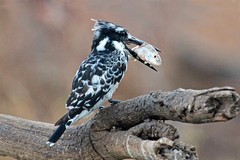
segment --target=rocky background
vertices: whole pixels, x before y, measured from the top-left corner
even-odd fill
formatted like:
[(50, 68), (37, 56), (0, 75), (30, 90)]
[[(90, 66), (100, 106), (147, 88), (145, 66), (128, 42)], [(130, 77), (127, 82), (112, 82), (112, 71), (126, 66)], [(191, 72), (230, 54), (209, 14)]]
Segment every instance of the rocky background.
[[(91, 30), (93, 23), (90, 18), (106, 20), (117, 23), (127, 28), (131, 34), (152, 44), (164, 51), (161, 55), (163, 62), (162, 66), (158, 67), (158, 74), (138, 62), (130, 62), (128, 71), (113, 98), (124, 100), (156, 90), (167, 91), (182, 88), (202, 89), (212, 87), (233, 86), (240, 94), (240, 1), (234, 0), (201, 0), (191, 1), (141, 0), (135, 1), (131, 0), (127, 1), (121, 0), (116, 1), (98, 0), (76, 0), (72, 1), (60, 0), (24, 0), (20, 1), (14, 0), (0, 0), (0, 113), (13, 115), (33, 120), (53, 123), (67, 111), (64, 107), (70, 90), (73, 77), (79, 65), (89, 53), (93, 34)], [(196, 146), (199, 154), (199, 158), (203, 160), (213, 159), (222, 160), (238, 160), (240, 156), (239, 148), (240, 144), (240, 117), (229, 122), (214, 124), (197, 125), (167, 122), (176, 125), (185, 141)], [(0, 159), (11, 159), (0, 157)]]

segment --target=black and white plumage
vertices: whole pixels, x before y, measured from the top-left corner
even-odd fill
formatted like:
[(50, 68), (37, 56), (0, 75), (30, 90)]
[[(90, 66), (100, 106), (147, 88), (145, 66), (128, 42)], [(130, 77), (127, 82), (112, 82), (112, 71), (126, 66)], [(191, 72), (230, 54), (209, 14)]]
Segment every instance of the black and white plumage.
[(93, 29), (94, 33), (93, 41), (90, 55), (83, 61), (78, 70), (73, 80), (71, 93), (66, 103), (66, 108), (68, 109), (68, 113), (58, 120), (55, 125), (59, 126), (57, 129), (49, 139), (47, 143), (51, 146), (59, 139), (66, 129), (68, 127), (75, 122), (89, 114), (93, 111), (101, 107), (104, 102), (111, 99), (113, 94), (117, 88), (125, 73), (127, 69), (128, 59), (129, 54), (134, 54), (134, 52), (125, 45), (131, 43), (138, 45), (144, 44), (144, 41), (138, 39), (130, 35), (130, 33), (124, 28), (118, 25), (105, 21), (95, 20), (95, 25)]

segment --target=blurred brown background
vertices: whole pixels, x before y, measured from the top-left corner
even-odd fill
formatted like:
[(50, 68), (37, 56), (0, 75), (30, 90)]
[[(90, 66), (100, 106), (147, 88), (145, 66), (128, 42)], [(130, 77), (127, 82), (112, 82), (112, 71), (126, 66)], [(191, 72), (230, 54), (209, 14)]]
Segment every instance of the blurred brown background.
[[(90, 18), (111, 21), (126, 27), (131, 34), (160, 48), (165, 52), (161, 54), (164, 64), (158, 68), (158, 74), (138, 62), (130, 62), (128, 71), (123, 81), (113, 98), (125, 100), (140, 95), (148, 93), (152, 90), (161, 90), (165, 91), (183, 88), (201, 89), (218, 86), (233, 86), (240, 92), (240, 16), (240, 1), (234, 0), (200, 0), (192, 1), (188, 0), (180, 1), (152, 0), (125, 1), (121, 0), (115, 1), (100, 0), (96, 1), (90, 0), (67, 1), (61, 0), (24, 0), (20, 1), (14, 0), (0, 0), (0, 113), (14, 115), (28, 119), (53, 123), (66, 112), (64, 105), (69, 93), (73, 77), (79, 65), (89, 53), (92, 37), (91, 27), (94, 25)], [(185, 141), (196, 146), (199, 154), (199, 158), (203, 160), (215, 159), (220, 160), (238, 160), (240, 156), (240, 130), (239, 125), (240, 119), (239, 117), (229, 122), (200, 125), (184, 124), (173, 122), (167, 122), (175, 125)], [(1, 157), (0, 159), (11, 159)]]

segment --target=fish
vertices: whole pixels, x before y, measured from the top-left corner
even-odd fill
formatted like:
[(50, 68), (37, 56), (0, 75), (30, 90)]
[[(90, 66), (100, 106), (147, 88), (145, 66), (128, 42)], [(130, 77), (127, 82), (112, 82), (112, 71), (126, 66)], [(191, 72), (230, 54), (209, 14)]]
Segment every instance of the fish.
[(131, 50), (135, 52), (139, 56), (141, 60), (143, 60), (145, 64), (147, 64), (159, 66), (162, 64), (162, 61), (160, 56), (158, 52), (158, 51), (161, 52), (160, 50), (157, 51), (154, 46), (151, 45), (145, 42), (145, 43), (141, 44), (143, 45), (133, 47)]
[(159, 71), (152, 66), (152, 65), (145, 61), (140, 58), (137, 53), (132, 50), (128, 48), (126, 49), (128, 50), (130, 54), (129, 55), (129, 59), (133, 59), (134, 57), (134, 61), (138, 60), (140, 62), (149, 67), (155, 71), (157, 72)]

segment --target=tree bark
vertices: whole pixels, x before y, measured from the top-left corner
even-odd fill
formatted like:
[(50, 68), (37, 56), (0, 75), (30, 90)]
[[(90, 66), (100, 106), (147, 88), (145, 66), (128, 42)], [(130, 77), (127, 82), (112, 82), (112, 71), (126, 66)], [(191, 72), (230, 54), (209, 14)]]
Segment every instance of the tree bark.
[(62, 138), (52, 147), (48, 147), (45, 143), (56, 127), (51, 124), (32, 121), (6, 115), (0, 115), (0, 156), (9, 156), (18, 159), (71, 159), (94, 160), (102, 160), (125, 159), (129, 158), (141, 160), (147, 160), (151, 159), (155, 160), (164, 159), (197, 159), (197, 153), (194, 147), (181, 141), (180, 137), (176, 129), (170, 125), (163, 122), (166, 120), (170, 120), (196, 124), (203, 123), (228, 121), (238, 115), (240, 106), (240, 98), (233, 88), (227, 87), (222, 88), (213, 88), (205, 90), (190, 90), (178, 89), (171, 92), (166, 92), (156, 91), (149, 94), (137, 97), (103, 109), (91, 120), (80, 126), (73, 126), (67, 129)]

